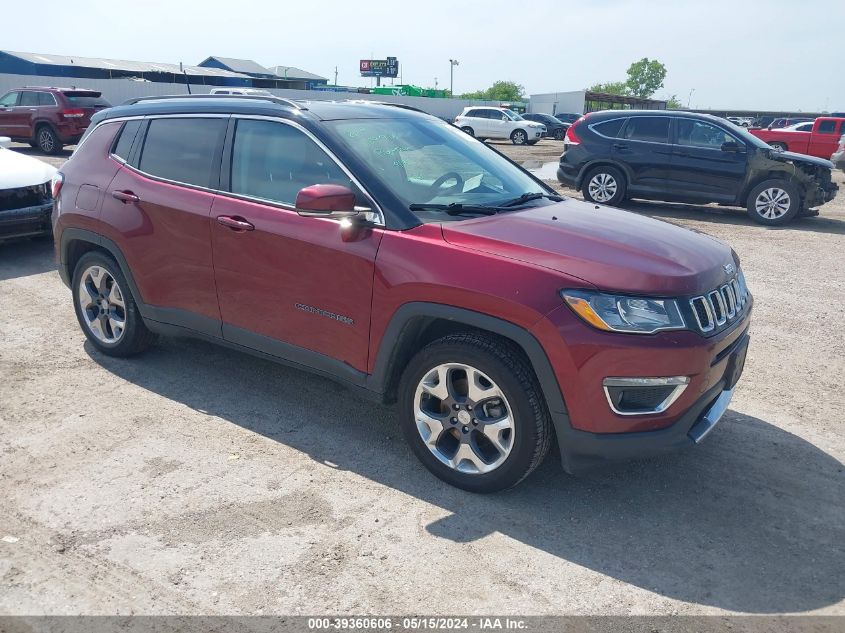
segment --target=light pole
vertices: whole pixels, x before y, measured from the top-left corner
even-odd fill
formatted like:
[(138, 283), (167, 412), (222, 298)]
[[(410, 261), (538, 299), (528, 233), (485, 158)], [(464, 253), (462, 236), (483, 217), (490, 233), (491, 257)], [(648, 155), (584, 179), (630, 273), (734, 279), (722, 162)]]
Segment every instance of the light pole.
[(455, 59), (450, 59), (450, 97), (454, 97), (453, 82), (453, 75), (455, 66), (459, 65), (459, 61)]
[(689, 110), (691, 102), (691, 98), (694, 92), (695, 92), (695, 88), (692, 88), (689, 93), (688, 101), (688, 105), (687, 107)]

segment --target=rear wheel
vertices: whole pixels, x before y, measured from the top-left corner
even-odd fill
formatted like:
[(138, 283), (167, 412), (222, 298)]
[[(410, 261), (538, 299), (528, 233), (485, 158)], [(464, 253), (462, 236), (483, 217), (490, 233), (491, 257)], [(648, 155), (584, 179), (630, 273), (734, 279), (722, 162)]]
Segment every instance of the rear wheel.
[(747, 212), (754, 221), (765, 225), (774, 226), (786, 224), (796, 216), (801, 206), (800, 194), (795, 186), (788, 182), (780, 180), (768, 180), (757, 185), (749, 194), (747, 201)]
[(74, 306), (78, 321), (85, 335), (98, 350), (107, 355), (121, 357), (134, 355), (146, 349), (155, 339), (155, 335), (146, 328), (125, 278), (115, 260), (104, 253), (96, 251), (87, 253), (80, 259), (75, 268), (72, 285)]
[(609, 166), (599, 166), (590, 171), (585, 178), (582, 190), (585, 199), (594, 203), (615, 206), (621, 203), (624, 199), (626, 191), (626, 184), (625, 177), (619, 169)]
[(46, 154), (58, 154), (62, 149), (62, 145), (53, 129), (48, 125), (43, 125), (37, 129), (36, 138), (37, 147)]
[(474, 492), (493, 492), (514, 486), (531, 473), (542, 461), (548, 451), (552, 434), (549, 415), (536, 378), (520, 352), (508, 341), (484, 334), (466, 333), (446, 336), (428, 345), (413, 358), (404, 372), (399, 389), (401, 425), (406, 438), (415, 454), (431, 472), (451, 485)]
[(527, 135), (525, 131), (520, 129), (516, 129), (518, 130), (513, 131), (510, 137), (511, 140), (514, 145), (525, 145), (528, 139)]

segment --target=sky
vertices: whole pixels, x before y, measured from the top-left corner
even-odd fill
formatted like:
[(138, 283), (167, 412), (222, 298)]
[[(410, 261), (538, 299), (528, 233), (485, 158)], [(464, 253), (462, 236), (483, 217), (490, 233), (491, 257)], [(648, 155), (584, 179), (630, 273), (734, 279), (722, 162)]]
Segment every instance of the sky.
[[(659, 99), (674, 95), (682, 104), (697, 108), (803, 111), (845, 111), (845, 48), (842, 43), (842, 26), (845, 22), (845, 0), (811, 0), (800, 6), (792, 0), (535, 0), (525, 3), (508, 0), (370, 0), (241, 0), (73, 0), (39, 0), (37, 29), (3, 28), (0, 48), (7, 50), (176, 63), (197, 64), (210, 55), (251, 59), (265, 66), (292, 65), (334, 80), (336, 66), (340, 85), (370, 86), (358, 73), (359, 59), (398, 57), (404, 82), (427, 87), (449, 88), (450, 58), (460, 61), (454, 72), (455, 94), (487, 88), (496, 80), (512, 80), (526, 87), (526, 94), (584, 89), (595, 83), (625, 79), (629, 64), (644, 57), (660, 60), (668, 69), (665, 86), (654, 95)], [(31, 4), (2, 0), (2, 21), (9, 25), (32, 23)]]

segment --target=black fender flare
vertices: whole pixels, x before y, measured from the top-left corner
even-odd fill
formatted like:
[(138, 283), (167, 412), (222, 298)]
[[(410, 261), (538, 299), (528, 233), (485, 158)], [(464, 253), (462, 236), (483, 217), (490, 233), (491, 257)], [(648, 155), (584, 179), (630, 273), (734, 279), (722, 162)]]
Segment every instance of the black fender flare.
[(402, 305), (393, 315), (380, 341), (373, 372), (367, 378), (367, 387), (373, 391), (384, 394), (396, 367), (397, 353), (401, 350), (403, 336), (407, 335), (408, 326), (418, 318), (444, 320), (462, 324), (499, 335), (509, 339), (520, 347), (528, 359), (538, 379), (551, 414), (565, 415), (567, 411), (562, 391), (547, 355), (538, 340), (527, 329), (508, 321), (482, 313), (449, 305), (429, 302), (411, 302)]

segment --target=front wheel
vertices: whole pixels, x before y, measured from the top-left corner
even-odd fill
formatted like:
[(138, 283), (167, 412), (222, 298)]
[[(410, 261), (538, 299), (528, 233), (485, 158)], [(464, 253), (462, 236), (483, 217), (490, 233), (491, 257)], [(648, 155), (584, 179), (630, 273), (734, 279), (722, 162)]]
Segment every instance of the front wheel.
[(519, 351), (508, 341), (483, 334), (466, 333), (446, 336), (428, 345), (413, 358), (403, 374), (399, 389), (401, 424), (405, 436), (415, 454), (428, 470), (447, 483), (471, 492), (488, 493), (512, 487), (524, 479), (541, 463), (548, 451), (552, 434), (549, 415), (536, 378)]
[(511, 140), (514, 145), (525, 145), (528, 139), (526, 132), (523, 130), (519, 129), (514, 131), (511, 135)]
[(554, 133), (554, 138), (557, 140), (564, 140), (566, 132), (565, 130), (561, 129), (557, 129)]
[(788, 182), (780, 180), (768, 180), (759, 184), (749, 193), (746, 206), (749, 216), (758, 223), (771, 226), (776, 226), (786, 224), (796, 216), (801, 206), (800, 194), (795, 186)]
[(474, 129), (468, 126), (466, 126), (461, 128), (461, 130), (471, 136), (474, 136)]
[(599, 166), (590, 171), (585, 178), (582, 189), (585, 199), (594, 203), (615, 206), (621, 203), (624, 199), (626, 191), (626, 184), (625, 177), (619, 169), (609, 166)]

